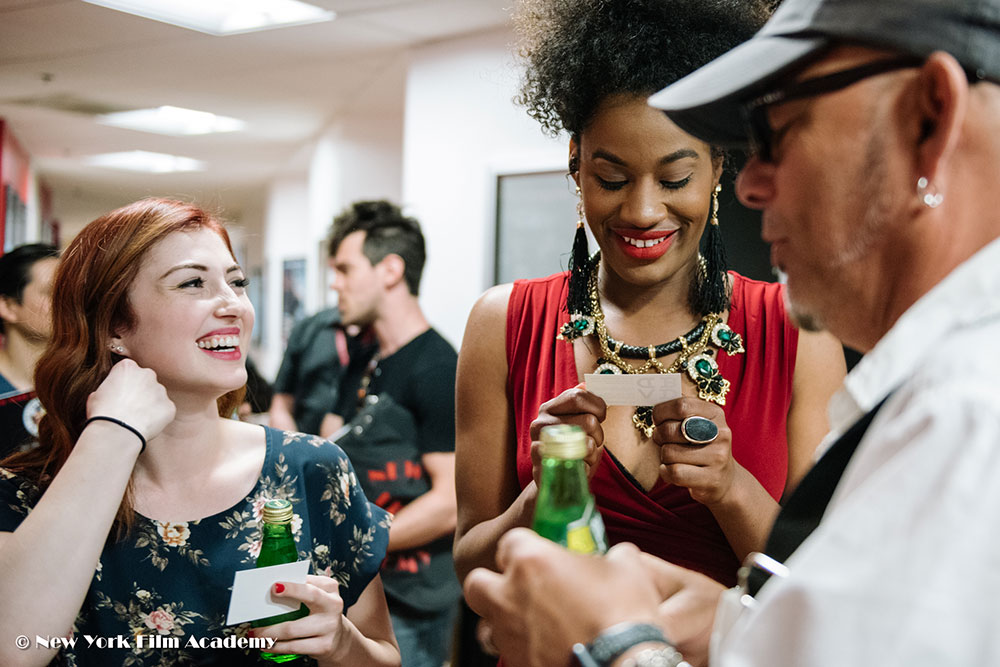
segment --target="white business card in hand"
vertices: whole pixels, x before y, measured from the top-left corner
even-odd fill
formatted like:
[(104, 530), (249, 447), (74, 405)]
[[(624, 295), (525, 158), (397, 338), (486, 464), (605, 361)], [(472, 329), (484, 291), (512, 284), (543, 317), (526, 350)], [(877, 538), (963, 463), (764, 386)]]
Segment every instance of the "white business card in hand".
[(608, 374), (585, 374), (584, 378), (587, 390), (603, 399), (608, 406), (651, 406), (681, 397), (681, 374)]
[(238, 571), (235, 574), (226, 624), (232, 625), (286, 613), (300, 609), (301, 601), (284, 598), (277, 598), (272, 595), (273, 585), (278, 582), (304, 583), (309, 570), (310, 561), (305, 560), (290, 563)]

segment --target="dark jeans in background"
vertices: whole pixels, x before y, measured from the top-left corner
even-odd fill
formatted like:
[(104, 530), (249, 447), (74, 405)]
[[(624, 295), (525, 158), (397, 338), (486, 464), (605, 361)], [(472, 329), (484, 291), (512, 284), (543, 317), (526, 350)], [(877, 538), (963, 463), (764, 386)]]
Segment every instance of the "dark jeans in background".
[(401, 655), (402, 667), (440, 667), (450, 659), (453, 629), (456, 612), (456, 606), (433, 615), (415, 615), (411, 613), (402, 613), (390, 612), (393, 627)]

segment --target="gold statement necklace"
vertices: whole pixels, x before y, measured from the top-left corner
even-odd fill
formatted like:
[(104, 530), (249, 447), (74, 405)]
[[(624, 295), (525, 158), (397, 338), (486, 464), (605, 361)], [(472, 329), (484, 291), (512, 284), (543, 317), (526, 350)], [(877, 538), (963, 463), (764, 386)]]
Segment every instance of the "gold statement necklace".
[[(561, 331), (557, 338), (570, 341), (578, 337), (595, 334), (602, 352), (597, 361), (596, 373), (608, 374), (640, 374), (652, 371), (662, 374), (684, 371), (695, 384), (700, 398), (723, 405), (731, 383), (721, 376), (715, 357), (717, 349), (725, 350), (729, 356), (745, 352), (740, 335), (732, 331), (723, 320), (721, 313), (706, 314), (690, 332), (662, 345), (632, 346), (616, 340), (608, 334), (597, 288), (599, 262), (594, 262), (588, 282), (589, 314), (576, 313)], [(634, 426), (648, 438), (653, 434), (652, 406), (637, 406), (632, 419)], [(679, 354), (670, 365), (664, 365), (658, 358), (673, 353)], [(626, 359), (643, 360), (640, 365), (633, 366)]]

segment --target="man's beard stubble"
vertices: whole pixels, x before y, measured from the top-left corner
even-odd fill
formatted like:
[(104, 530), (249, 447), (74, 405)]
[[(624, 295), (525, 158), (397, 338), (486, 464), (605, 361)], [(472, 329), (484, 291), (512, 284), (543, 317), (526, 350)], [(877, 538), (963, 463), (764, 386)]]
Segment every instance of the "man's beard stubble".
[[(863, 262), (866, 254), (876, 243), (887, 227), (892, 208), (892, 194), (884, 187), (888, 180), (888, 166), (885, 159), (886, 142), (880, 125), (872, 128), (866, 147), (864, 164), (857, 180), (859, 184), (857, 197), (864, 207), (859, 222), (850, 236), (850, 242), (829, 261), (825, 263), (834, 275), (829, 277), (834, 281), (838, 281), (837, 274), (843, 276), (848, 265)], [(820, 313), (821, 308), (811, 308), (796, 301), (786, 284), (784, 295), (786, 309), (793, 324), (799, 329), (810, 332), (818, 332), (828, 330), (824, 322), (829, 318)], [(779, 271), (781, 281), (786, 282), (783, 272)]]

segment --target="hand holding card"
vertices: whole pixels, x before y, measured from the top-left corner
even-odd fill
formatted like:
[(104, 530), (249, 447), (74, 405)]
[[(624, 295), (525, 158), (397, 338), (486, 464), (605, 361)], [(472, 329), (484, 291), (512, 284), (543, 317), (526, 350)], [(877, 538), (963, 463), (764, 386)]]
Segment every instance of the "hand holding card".
[(588, 374), (584, 376), (587, 390), (603, 399), (608, 406), (651, 406), (681, 397), (681, 374), (673, 373), (671, 374)]
[(290, 600), (273, 597), (271, 591), (276, 582), (305, 583), (311, 561), (305, 560), (291, 563), (237, 571), (235, 575), (227, 618), (227, 626), (277, 615), (297, 610), (301, 603), (296, 600)]

